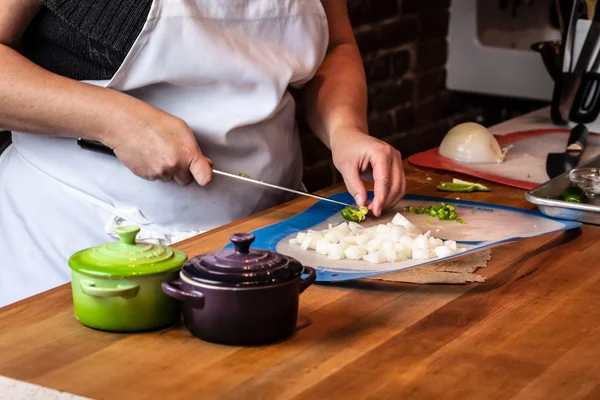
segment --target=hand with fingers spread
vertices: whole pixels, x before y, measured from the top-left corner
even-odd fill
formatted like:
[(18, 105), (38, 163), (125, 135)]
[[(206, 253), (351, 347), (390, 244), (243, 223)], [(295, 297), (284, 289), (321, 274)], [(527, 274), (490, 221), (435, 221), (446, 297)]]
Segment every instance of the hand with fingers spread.
[(374, 187), (374, 199), (368, 206), (369, 210), (376, 216), (380, 216), (383, 210), (391, 208), (397, 204), (405, 194), (406, 188), (406, 182), (402, 164), (401, 154), (394, 148), (386, 143), (357, 130), (349, 130), (331, 137), (331, 147), (334, 164), (342, 175), (349, 192), (354, 196), (357, 205), (362, 206), (367, 202), (367, 192), (364, 184), (360, 177), (361, 173), (366, 171), (371, 167), (373, 171)]
[(212, 161), (203, 155), (189, 126), (182, 120), (146, 104), (138, 101), (126, 106), (112, 122), (103, 137), (103, 142), (114, 150), (116, 155), (133, 173), (142, 178), (152, 181), (156, 180), (169, 181), (174, 180), (184, 187), (195, 181), (202, 186), (208, 185), (212, 178)]

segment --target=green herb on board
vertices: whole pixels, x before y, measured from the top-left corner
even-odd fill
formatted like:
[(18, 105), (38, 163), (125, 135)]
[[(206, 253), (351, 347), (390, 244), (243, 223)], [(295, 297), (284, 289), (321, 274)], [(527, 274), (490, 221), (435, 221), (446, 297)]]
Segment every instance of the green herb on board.
[[(441, 203), (440, 205), (434, 205), (430, 207), (426, 207), (420, 206), (416, 207), (408, 206), (404, 208), (404, 211), (412, 213), (419, 215), (425, 214), (436, 218), (440, 220), (455, 220), (460, 223), (464, 223), (457, 219), (457, 215), (456, 210), (454, 206), (450, 204)], [(426, 222), (430, 225), (430, 219)]]

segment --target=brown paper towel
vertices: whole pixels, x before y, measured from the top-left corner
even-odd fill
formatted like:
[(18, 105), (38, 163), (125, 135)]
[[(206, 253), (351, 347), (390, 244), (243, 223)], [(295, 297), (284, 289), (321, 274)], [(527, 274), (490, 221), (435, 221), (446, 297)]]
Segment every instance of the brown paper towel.
[(460, 257), (395, 272), (374, 277), (369, 279), (373, 280), (388, 281), (422, 284), (463, 284), (473, 282), (483, 282), (484, 278), (474, 272), (480, 268), (486, 267), (488, 262), (491, 258), (492, 253), (491, 249), (486, 249), (481, 251), (467, 254)]

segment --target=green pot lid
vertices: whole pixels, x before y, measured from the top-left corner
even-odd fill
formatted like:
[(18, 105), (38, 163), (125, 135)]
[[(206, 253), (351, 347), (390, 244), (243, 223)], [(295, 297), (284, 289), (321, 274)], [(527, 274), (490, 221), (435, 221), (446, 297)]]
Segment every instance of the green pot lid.
[(120, 238), (120, 242), (114, 242), (83, 250), (73, 254), (69, 260), (69, 265), (72, 270), (91, 275), (110, 278), (154, 275), (169, 271), (178, 270), (187, 259), (186, 254), (179, 250), (166, 246), (140, 242), (136, 244), (136, 237), (140, 230), (138, 226), (122, 226), (115, 229)]

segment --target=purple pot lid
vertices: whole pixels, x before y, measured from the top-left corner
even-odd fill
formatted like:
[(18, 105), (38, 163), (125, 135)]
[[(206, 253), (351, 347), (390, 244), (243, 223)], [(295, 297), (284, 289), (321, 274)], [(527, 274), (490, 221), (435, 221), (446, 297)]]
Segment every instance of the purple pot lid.
[(254, 234), (244, 233), (237, 233), (230, 236), (230, 241), (234, 244), (234, 249), (225, 249), (190, 259), (182, 266), (182, 273), (189, 279), (202, 283), (217, 286), (239, 287), (272, 285), (285, 282), (299, 277), (303, 270), (302, 265), (295, 259), (278, 253), (259, 249), (251, 249), (250, 247), (255, 238)]

